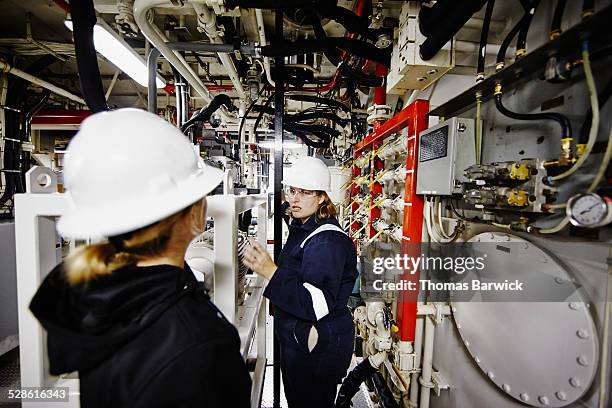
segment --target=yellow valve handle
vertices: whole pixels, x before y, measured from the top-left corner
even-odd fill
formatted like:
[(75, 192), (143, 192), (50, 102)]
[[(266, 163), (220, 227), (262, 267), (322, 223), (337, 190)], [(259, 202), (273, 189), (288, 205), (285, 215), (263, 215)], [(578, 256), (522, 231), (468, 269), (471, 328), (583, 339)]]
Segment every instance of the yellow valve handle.
[(368, 240), (367, 245), (368, 245), (381, 235), (381, 234), (386, 230), (382, 229), (376, 233), (373, 237)]
[(371, 199), (371, 197), (367, 197), (364, 201), (355, 211), (355, 213), (357, 212), (368, 203)]
[[(393, 142), (391, 140), (384, 143), (383, 144), (380, 148), (378, 148), (374, 154), (374, 156), (378, 156), (378, 155), (382, 150), (385, 147), (392, 143)], [(395, 142), (395, 138), (393, 141), (394, 142)]]
[(384, 196), (383, 197), (382, 199), (381, 199), (373, 205), (374, 206), (369, 207), (367, 211), (371, 211), (373, 209), (377, 207), (388, 198)]
[(366, 223), (352, 235), (353, 239), (355, 237), (369, 225)]
[(399, 327), (393, 324), (391, 327), (391, 328), (394, 333), (398, 333), (399, 331)]
[(381, 178), (390, 170), (386, 170), (380, 173), (368, 186), (368, 188), (370, 188)]

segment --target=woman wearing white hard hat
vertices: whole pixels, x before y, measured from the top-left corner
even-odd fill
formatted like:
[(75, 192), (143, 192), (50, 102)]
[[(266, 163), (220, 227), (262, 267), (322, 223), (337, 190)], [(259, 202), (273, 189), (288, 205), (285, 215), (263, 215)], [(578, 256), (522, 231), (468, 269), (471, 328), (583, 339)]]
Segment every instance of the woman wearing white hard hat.
[(212, 303), (185, 263), (184, 256), (189, 242), (204, 229), (206, 205), (205, 196), (217, 186), (222, 178), (222, 171), (205, 165), (179, 130), (155, 115), (137, 109), (121, 109), (96, 114), (86, 119), (68, 147), (65, 163), (64, 174), (70, 206), (58, 223), (59, 234), (75, 239), (108, 238), (100, 243), (79, 247), (47, 276), (31, 302), (30, 309), (48, 332), (47, 340), (50, 373), (55, 375), (78, 371), (80, 382), (80, 398), (82, 407), (249, 407), (251, 381), (239, 351), (240, 342), (237, 332)]
[(357, 276), (356, 263), (356, 252), (352, 241), (340, 227), (335, 217), (336, 210), (327, 193), (330, 189), (330, 173), (327, 166), (320, 160), (310, 156), (297, 161), (288, 171), (283, 181), (291, 217), (289, 224), (289, 236), (276, 265), (265, 250), (255, 242), (245, 257), (245, 263), (255, 271), (269, 280), (264, 294), (274, 306), (275, 331), (281, 347), (280, 361), (284, 387), (289, 408), (312, 407), (322, 408), (333, 407), (337, 386), (345, 375), (350, 363), (353, 349), (354, 328), (352, 318), (347, 306), (348, 300)]

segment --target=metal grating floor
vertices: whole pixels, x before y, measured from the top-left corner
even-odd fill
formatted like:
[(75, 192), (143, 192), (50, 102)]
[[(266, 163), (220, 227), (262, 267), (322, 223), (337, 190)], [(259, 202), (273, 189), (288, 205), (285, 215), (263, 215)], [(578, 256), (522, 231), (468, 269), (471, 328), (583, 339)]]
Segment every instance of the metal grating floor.
[[(20, 379), (19, 356), (19, 349), (16, 348), (0, 356), (0, 389), (15, 389), (20, 388)], [(21, 407), (21, 403), (17, 402), (2, 402), (0, 399), (0, 408), (17, 408)]]

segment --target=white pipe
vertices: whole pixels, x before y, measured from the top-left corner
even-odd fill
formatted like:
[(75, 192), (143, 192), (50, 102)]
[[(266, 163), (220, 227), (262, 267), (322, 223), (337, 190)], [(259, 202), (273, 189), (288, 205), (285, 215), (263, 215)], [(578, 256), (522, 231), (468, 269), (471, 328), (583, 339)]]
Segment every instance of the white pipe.
[(29, 82), (40, 86), (56, 94), (84, 105), (87, 103), (81, 98), (65, 90), (39, 78), (25, 72), (16, 68), (10, 66), (7, 62), (0, 60), (0, 72), (6, 72), (23, 79)]
[[(191, 66), (177, 50), (173, 50), (173, 52), (176, 57), (190, 74), (195, 78), (199, 79), (199, 75), (195, 72)], [(169, 42), (169, 40), (163, 32), (156, 25), (149, 21), (150, 26), (153, 30), (162, 40), (165, 43)], [(212, 98), (210, 95), (210, 91), (204, 86), (207, 92), (208, 103)], [(205, 100), (207, 98), (201, 98)]]
[[(166, 59), (204, 99), (207, 103), (211, 103), (212, 99), (208, 90), (201, 81), (197, 75), (194, 75), (193, 71), (183, 58), (179, 58), (166, 44), (166, 40), (154, 29), (152, 24), (147, 20), (147, 12), (153, 8), (161, 5), (172, 6), (168, 0), (136, 0), (134, 4), (134, 15), (136, 22), (143, 34), (149, 42), (155, 46)], [(228, 120), (228, 116), (222, 113), (225, 119)]]
[[(417, 317), (415, 330), (414, 352), (416, 355), (416, 362), (420, 365), (422, 354), (423, 340), (423, 336), (424, 320), (428, 317)], [(418, 382), (419, 372), (412, 373), (410, 384), (410, 407), (417, 407), (418, 402), (419, 388)]]
[(431, 385), (431, 379), (433, 367), (433, 350), (435, 329), (432, 317), (425, 317), (425, 332), (423, 356), (422, 367), (422, 371), (420, 380), (421, 386), (421, 392), (419, 408), (429, 408)]
[[(197, 14), (198, 24), (202, 24), (205, 32), (209, 38), (211, 42), (219, 44), (223, 42), (218, 32), (219, 30), (216, 23), (216, 17), (205, 5), (197, 3), (191, 3), (192, 6)], [(235, 66), (228, 54), (222, 53), (218, 53), (218, 56), (226, 70), (230, 78), (239, 97), (244, 99), (246, 96), (242, 84)]]
[[(262, 10), (260, 9), (255, 9), (255, 12), (260, 42), (260, 46), (267, 46), (267, 41), (265, 31), (265, 26), (264, 24)], [(264, 72), (265, 70), (267, 80), (270, 85), (274, 87), (275, 85), (274, 81), (272, 80), (271, 75), (270, 61), (269, 57), (264, 57)]]

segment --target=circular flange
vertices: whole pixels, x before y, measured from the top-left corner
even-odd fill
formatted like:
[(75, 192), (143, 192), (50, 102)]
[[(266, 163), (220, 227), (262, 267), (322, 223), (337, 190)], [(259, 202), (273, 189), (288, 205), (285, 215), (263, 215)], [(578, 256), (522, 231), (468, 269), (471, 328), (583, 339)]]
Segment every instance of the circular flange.
[[(452, 302), (452, 308), (455, 322), (465, 346), (476, 363), (489, 379), (505, 393), (525, 404), (537, 407), (564, 407), (578, 400), (589, 388), (595, 376), (599, 359), (598, 352), (598, 334), (587, 303), (575, 292), (563, 302)], [(517, 236), (499, 233), (481, 233), (472, 238), (469, 242), (497, 242), (512, 246), (514, 252), (496, 251), (487, 255), (487, 274), (500, 281), (515, 279), (527, 281), (527, 275), (540, 274), (551, 278), (551, 285), (573, 280), (564, 266), (536, 245)]]

